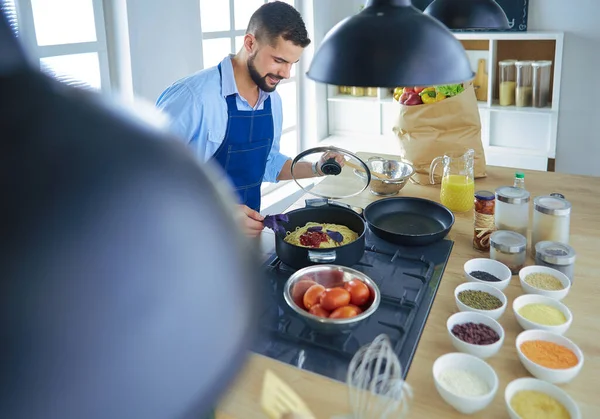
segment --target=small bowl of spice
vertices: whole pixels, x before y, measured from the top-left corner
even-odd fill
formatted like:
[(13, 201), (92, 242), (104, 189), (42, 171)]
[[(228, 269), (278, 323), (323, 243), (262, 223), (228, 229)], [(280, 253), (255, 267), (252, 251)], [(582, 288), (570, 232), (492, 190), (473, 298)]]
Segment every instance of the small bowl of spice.
[(472, 355), (461, 353), (449, 353), (439, 357), (433, 364), (434, 383), (438, 392), (444, 401), (463, 414), (471, 414), (483, 410), (491, 403), (498, 389), (498, 378), (493, 368), (484, 361)]
[(513, 310), (518, 323), (525, 330), (539, 329), (557, 333), (562, 335), (567, 331), (572, 323), (573, 319), (571, 311), (562, 303), (552, 298), (534, 294), (526, 294), (518, 297), (513, 301)]
[(568, 383), (576, 377), (582, 368), (584, 361), (583, 353), (577, 345), (567, 338), (561, 335), (551, 332), (540, 330), (529, 330), (521, 332), (517, 337), (516, 345), (519, 358), (524, 367), (535, 377), (548, 382), (556, 384)]
[(503, 328), (497, 321), (486, 315), (468, 311), (470, 312), (461, 312), (453, 314), (447, 321), (447, 327), (449, 335), (453, 345), (458, 351), (470, 354), (483, 359), (488, 358), (498, 353), (503, 343), (505, 334)]
[(555, 269), (543, 266), (533, 265), (521, 269), (519, 275), (521, 286), (525, 293), (543, 295), (557, 300), (561, 300), (566, 297), (570, 289), (571, 283), (567, 276), (563, 273)]
[(512, 277), (512, 273), (508, 267), (502, 263), (492, 259), (482, 258), (475, 258), (466, 262), (464, 266), (464, 272), (466, 280), (471, 282), (482, 283), (490, 285), (501, 290), (505, 289), (509, 284)]
[(575, 402), (565, 391), (550, 383), (534, 378), (520, 378), (512, 381), (506, 386), (505, 393), (505, 401), (508, 413), (511, 419), (532, 419), (543, 418), (566, 419), (581, 419), (581, 413), (579, 408)]
[(507, 306), (507, 299), (503, 292), (493, 286), (483, 283), (467, 282), (456, 287), (455, 292), (455, 299), (458, 309), (462, 312), (474, 312), (486, 315), (497, 320), (503, 315)]

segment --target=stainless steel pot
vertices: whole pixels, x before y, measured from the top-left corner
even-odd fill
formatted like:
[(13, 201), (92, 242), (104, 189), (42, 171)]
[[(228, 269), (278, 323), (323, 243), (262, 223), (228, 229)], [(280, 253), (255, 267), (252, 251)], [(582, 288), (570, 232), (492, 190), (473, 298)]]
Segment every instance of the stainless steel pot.
[[(378, 309), (381, 298), (380, 290), (372, 279), (363, 273), (354, 269), (337, 265), (314, 265), (296, 271), (287, 281), (284, 288), (284, 298), (289, 307), (297, 313), (311, 328), (322, 333), (337, 333), (349, 331), (363, 321), (369, 317)], [(356, 317), (340, 319), (332, 319), (319, 317), (311, 314), (298, 305), (295, 301), (293, 293), (295, 285), (304, 278), (309, 279), (327, 288), (339, 286), (353, 279), (357, 279), (366, 284), (371, 293), (370, 303), (367, 309)]]

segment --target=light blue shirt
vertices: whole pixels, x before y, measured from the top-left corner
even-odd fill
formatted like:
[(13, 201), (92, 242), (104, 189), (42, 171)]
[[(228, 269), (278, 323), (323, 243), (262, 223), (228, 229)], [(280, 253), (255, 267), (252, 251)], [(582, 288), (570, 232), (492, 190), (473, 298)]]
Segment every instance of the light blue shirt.
[(208, 68), (175, 82), (162, 93), (157, 101), (156, 106), (171, 117), (170, 131), (187, 142), (200, 160), (204, 162), (209, 160), (215, 153), (224, 139), (226, 133), (228, 116), (227, 109), (226, 97), (235, 93), (238, 111), (247, 111), (263, 109), (265, 100), (271, 96), (271, 103), (274, 127), (274, 137), (272, 147), (267, 160), (265, 173), (263, 179), (267, 182), (277, 182), (277, 178), (284, 164), (289, 158), (279, 152), (283, 118), (281, 98), (277, 92), (267, 93), (260, 89), (258, 101), (254, 108), (240, 95), (236, 85), (230, 55), (221, 61), (222, 82), (217, 67)]

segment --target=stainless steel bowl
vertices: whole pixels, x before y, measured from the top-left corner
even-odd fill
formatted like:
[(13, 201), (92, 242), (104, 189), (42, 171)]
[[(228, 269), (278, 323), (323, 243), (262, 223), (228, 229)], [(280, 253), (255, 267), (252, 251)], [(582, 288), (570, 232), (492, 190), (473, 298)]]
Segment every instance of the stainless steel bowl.
[[(410, 164), (402, 161), (385, 159), (380, 157), (371, 157), (366, 163), (370, 171), (388, 176), (389, 180), (381, 180), (372, 174), (369, 186), (371, 193), (381, 196), (390, 196), (398, 194), (400, 190), (404, 187), (414, 173), (414, 167)], [(358, 175), (365, 176), (363, 173), (355, 171)]]
[[(336, 333), (348, 331), (355, 327), (362, 321), (369, 317), (378, 309), (381, 298), (380, 292), (373, 280), (363, 273), (354, 269), (338, 265), (314, 265), (296, 271), (287, 281), (284, 288), (284, 298), (290, 308), (296, 312), (313, 329), (323, 333)], [(327, 288), (339, 286), (353, 279), (358, 279), (367, 285), (371, 293), (370, 304), (369, 308), (357, 316), (351, 318), (337, 319), (322, 318), (311, 314), (298, 305), (294, 300), (299, 298), (299, 294), (294, 297), (293, 292), (297, 283), (304, 279), (309, 279)], [(301, 292), (302, 297), (305, 292)]]

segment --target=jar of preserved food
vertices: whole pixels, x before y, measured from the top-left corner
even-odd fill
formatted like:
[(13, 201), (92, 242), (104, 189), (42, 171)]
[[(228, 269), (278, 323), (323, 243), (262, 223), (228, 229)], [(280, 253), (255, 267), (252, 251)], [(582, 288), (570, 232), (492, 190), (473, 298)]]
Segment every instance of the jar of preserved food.
[(495, 225), (497, 230), (504, 230), (513, 231), (527, 238), (527, 233), (529, 221), (529, 211), (530, 193), (524, 189), (510, 186), (504, 186), (497, 189), (495, 193), (496, 200), (495, 215)]
[(557, 270), (565, 274), (573, 284), (574, 270), (574, 266), (576, 258), (576, 253), (574, 249), (567, 244), (548, 241), (540, 241), (535, 246), (535, 261), (536, 265), (546, 266)]
[(518, 274), (520, 270), (524, 267), (526, 259), (526, 247), (527, 243), (526, 238), (522, 235), (513, 231), (495, 231), (490, 238), (490, 258), (499, 261), (508, 267), (513, 275)]
[(474, 221), (474, 230), (473, 245), (475, 249), (482, 251), (489, 251), (490, 247), (490, 237), (495, 229), (494, 217), (495, 209), (495, 194), (490, 191), (476, 191), (475, 196)]
[(543, 241), (551, 241), (568, 244), (569, 243), (571, 203), (564, 199), (554, 196), (542, 196), (534, 198), (533, 226), (532, 231), (532, 250), (535, 256), (535, 247), (538, 242)]

